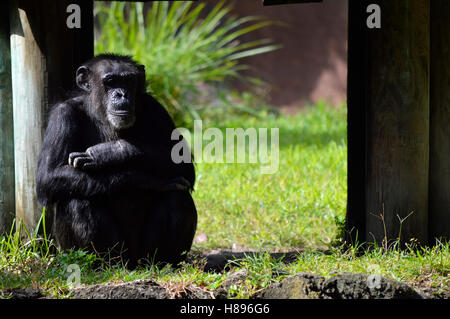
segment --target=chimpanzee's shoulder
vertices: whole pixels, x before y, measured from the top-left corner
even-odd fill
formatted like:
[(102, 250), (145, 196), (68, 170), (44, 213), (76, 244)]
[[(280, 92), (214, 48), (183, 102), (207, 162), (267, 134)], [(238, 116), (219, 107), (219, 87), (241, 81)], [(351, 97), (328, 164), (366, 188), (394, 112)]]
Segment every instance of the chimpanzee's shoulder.
[(171, 118), (165, 107), (155, 98), (151, 95), (147, 93), (143, 95), (142, 102), (142, 106), (144, 113), (146, 113), (152, 117), (155, 118), (155, 117), (161, 120), (171, 120)]
[(54, 104), (51, 110), (51, 113), (70, 114), (75, 113), (84, 112), (84, 98), (82, 97), (74, 97), (64, 101)]
[(142, 104), (149, 107), (155, 107), (153, 108), (159, 107), (157, 108), (161, 107), (164, 108), (158, 101), (157, 99), (148, 93), (146, 93), (142, 95)]
[(76, 97), (54, 104), (49, 113), (49, 121), (55, 120), (58, 121), (69, 121), (74, 123), (81, 120), (86, 118), (86, 112), (84, 106), (84, 100), (80, 97)]

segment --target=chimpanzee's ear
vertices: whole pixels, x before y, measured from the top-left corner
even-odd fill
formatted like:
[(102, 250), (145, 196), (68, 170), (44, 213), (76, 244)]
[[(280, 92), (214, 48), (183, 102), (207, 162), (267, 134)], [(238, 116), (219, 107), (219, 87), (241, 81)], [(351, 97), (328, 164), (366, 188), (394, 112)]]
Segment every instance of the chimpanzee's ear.
[(90, 92), (91, 88), (90, 83), (91, 72), (89, 68), (85, 66), (80, 66), (82, 67), (79, 67), (76, 73), (76, 82), (78, 87), (87, 92)]

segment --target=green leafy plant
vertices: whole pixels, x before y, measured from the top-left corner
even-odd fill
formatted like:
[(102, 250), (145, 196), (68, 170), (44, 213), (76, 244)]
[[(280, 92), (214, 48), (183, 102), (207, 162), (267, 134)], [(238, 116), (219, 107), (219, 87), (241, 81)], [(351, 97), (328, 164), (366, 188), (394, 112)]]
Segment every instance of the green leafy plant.
[(153, 3), (152, 7), (144, 14), (144, 5), (140, 3), (128, 4), (121, 2), (105, 3), (99, 2), (96, 8), (96, 13), (101, 31), (96, 33), (95, 53), (113, 52), (132, 56), (146, 66), (148, 89), (168, 110), (176, 120), (198, 119), (202, 106), (198, 106), (199, 85), (209, 83), (212, 87), (230, 77), (236, 77), (259, 85), (259, 80), (243, 77), (238, 72), (246, 67), (238, 63), (239, 59), (272, 51), (280, 47), (272, 44), (270, 39), (264, 39), (248, 41), (241, 41), (241, 36), (275, 23), (256, 16), (238, 17), (230, 14), (233, 5), (225, 5), (224, 1), (219, 2), (208, 13), (204, 3), (195, 4), (189, 1), (169, 2), (162, 1)]

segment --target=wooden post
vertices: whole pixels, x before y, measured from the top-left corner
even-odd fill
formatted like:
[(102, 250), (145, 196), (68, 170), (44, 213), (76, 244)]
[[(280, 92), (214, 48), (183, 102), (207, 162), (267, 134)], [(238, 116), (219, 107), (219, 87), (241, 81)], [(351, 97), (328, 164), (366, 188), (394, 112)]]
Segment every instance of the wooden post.
[[(370, 97), (366, 121), (367, 127), (367, 154), (366, 237), (369, 241), (372, 236), (378, 242), (395, 239), (401, 234), (402, 242), (415, 238), (422, 244), (427, 244), (428, 238), (429, 129), (429, 84), (430, 0), (405, 0), (399, 1), (383, 0), (378, 2), (382, 11), (382, 27), (370, 32), (371, 49), (370, 54), (370, 66), (368, 75), (370, 83), (368, 92)], [(382, 214), (383, 220), (379, 218)]]
[[(354, 38), (349, 46), (349, 147), (358, 152), (348, 160), (357, 167), (349, 168), (349, 183), (353, 182), (352, 188), (360, 187), (365, 190), (364, 199), (349, 199), (347, 231), (351, 231), (352, 222), (362, 234), (358, 241), (385, 243), (398, 238), (400, 230), (403, 243), (413, 238), (426, 245), (428, 238), (429, 124), (429, 80), (430, 0), (386, 0), (370, 1), (350, 0), (350, 10), (363, 16), (353, 17), (359, 25), (351, 22), (350, 27), (361, 29), (350, 31)], [(365, 22), (370, 13), (364, 13), (370, 3), (377, 3), (381, 9), (381, 28), (369, 29)], [(356, 137), (350, 134), (358, 134), (355, 128), (364, 129), (358, 133), (363, 137)], [(365, 121), (363, 125), (355, 121)], [(356, 56), (357, 61), (350, 61)], [(364, 149), (357, 148), (364, 144)], [(360, 42), (354, 42), (359, 38)], [(365, 139), (363, 144), (361, 138)]]
[(14, 168), (13, 121), (12, 97), (11, 78), (11, 67), (10, 44), (9, 8), (8, 1), (5, 1), (0, 4), (0, 236), (10, 231), (15, 214)]
[(450, 2), (447, 0), (431, 0), (431, 91), (430, 106), (431, 110), (430, 123), (430, 200), (430, 242), (434, 243), (436, 237), (443, 237), (450, 241), (450, 92), (449, 88), (450, 82)]
[[(36, 200), (35, 181), (37, 160), (45, 129), (47, 114), (52, 104), (63, 97), (63, 92), (73, 87), (74, 76), (76, 67), (84, 60), (93, 55), (93, 22), (92, 1), (84, 0), (63, 0), (59, 1), (45, 0), (12, 0), (10, 10), (13, 101), (15, 157), (16, 217), (23, 221), (28, 230), (33, 230), (42, 213), (42, 209)], [(67, 7), (72, 2), (80, 5), (83, 18), (81, 29), (68, 29), (66, 22), (68, 16)]]
[(353, 244), (360, 243), (366, 241), (365, 232), (365, 223), (366, 217), (365, 212), (366, 158), (365, 147), (366, 117), (367, 81), (364, 80), (367, 75), (369, 46), (368, 35), (368, 29), (365, 23), (367, 1), (350, 0), (348, 12), (348, 60), (347, 101), (348, 112), (347, 115), (347, 143), (348, 147), (347, 168), (347, 186), (348, 196), (347, 201), (346, 228), (346, 242)]

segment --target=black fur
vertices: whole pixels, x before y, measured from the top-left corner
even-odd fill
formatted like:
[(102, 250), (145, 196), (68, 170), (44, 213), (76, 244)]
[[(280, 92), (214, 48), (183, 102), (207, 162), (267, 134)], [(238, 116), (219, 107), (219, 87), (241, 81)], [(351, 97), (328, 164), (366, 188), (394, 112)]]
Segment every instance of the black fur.
[(108, 54), (98, 56), (87, 62), (78, 69), (76, 80), (82, 91), (77, 96), (55, 106), (51, 112), (38, 162), (37, 179), (37, 193), (39, 201), (46, 206), (54, 204), (53, 233), (57, 242), (63, 249), (74, 248), (85, 248), (97, 252), (108, 252), (114, 256), (120, 254), (133, 268), (141, 257), (157, 262), (177, 263), (183, 259), (182, 253), (190, 249), (196, 228), (197, 216), (195, 206), (190, 194), (195, 181), (195, 171), (192, 163), (175, 164), (171, 158), (172, 147), (179, 141), (171, 141), (171, 133), (176, 128), (168, 113), (155, 99), (145, 92), (145, 69), (128, 57)]

